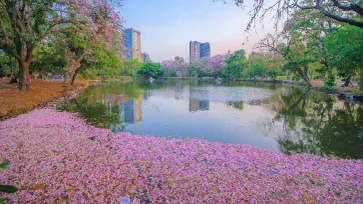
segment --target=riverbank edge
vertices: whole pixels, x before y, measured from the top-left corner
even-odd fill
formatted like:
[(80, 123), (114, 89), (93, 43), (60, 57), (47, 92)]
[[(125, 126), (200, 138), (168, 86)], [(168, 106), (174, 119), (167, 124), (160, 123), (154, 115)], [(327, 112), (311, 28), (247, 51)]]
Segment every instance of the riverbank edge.
[(10, 112), (9, 111), (6, 115), (0, 116), (0, 121), (4, 121), (9, 119), (14, 118), (20, 115), (28, 113), (36, 109), (38, 109), (51, 106), (51, 104), (54, 104), (61, 100), (69, 100), (70, 98), (74, 98), (77, 94), (92, 84), (91, 82), (87, 81), (77, 81), (75, 86), (73, 87), (65, 93), (60, 92), (59, 96), (52, 97), (37, 104), (35, 104), (30, 108), (25, 109), (21, 109), (18, 113)]
[[(39, 103), (34, 104), (30, 107), (29, 108), (25, 108), (15, 107), (14, 110), (10, 109), (5, 115), (0, 115), (0, 121), (2, 121), (19, 116), (19, 115), (28, 113), (36, 109), (38, 109), (46, 107), (55, 107), (57, 103), (61, 102), (63, 103), (69, 100), (74, 98), (81, 92), (90, 86), (96, 85), (100, 83), (109, 82), (117, 82), (126, 83), (130, 82), (135, 81), (135, 78), (126, 76), (121, 76), (120, 78), (114, 79), (98, 79), (90, 80), (78, 79), (75, 84), (75, 85), (70, 88), (67, 92), (68, 93), (64, 93), (60, 91), (58, 95), (56, 96), (50, 96), (48, 99), (40, 101)], [(54, 83), (58, 83), (60, 82), (55, 82), (49, 81), (47, 82)], [(13, 111), (16, 110), (18, 111)]]
[(307, 87), (303, 82), (299, 82), (290, 80), (263, 80), (245, 79), (239, 79), (235, 81), (257, 82), (271, 83), (280, 84), (286, 84), (297, 85), (307, 89), (312, 89), (310, 90), (318, 91), (323, 93), (336, 95), (341, 98), (346, 99), (352, 99), (358, 101), (363, 101), (363, 93), (360, 91), (346, 91), (335, 89), (329, 90), (321, 89), (324, 87), (319, 86), (315, 86)]
[[(289, 80), (280, 80), (272, 79), (274, 80), (248, 79), (236, 79), (231, 81), (253, 82), (254, 82), (278, 84), (284, 84), (297, 85), (307, 89), (309, 89), (327, 94), (332, 94), (337, 96), (342, 99), (348, 99), (358, 101), (363, 101), (363, 91), (355, 90), (354, 91), (348, 90), (340, 90), (336, 89), (328, 90), (322, 88), (324, 87), (320, 86), (315, 86), (307, 87), (304, 82), (300, 82)], [(161, 79), (164, 80), (205, 80), (207, 81), (215, 79), (212, 77), (205, 77), (201, 78), (193, 77), (165, 77)]]

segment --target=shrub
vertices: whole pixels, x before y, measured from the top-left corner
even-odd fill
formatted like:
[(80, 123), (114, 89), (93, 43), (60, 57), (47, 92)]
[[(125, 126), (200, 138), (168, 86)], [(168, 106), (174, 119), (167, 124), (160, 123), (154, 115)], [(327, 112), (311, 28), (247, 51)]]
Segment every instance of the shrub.
[(328, 77), (324, 82), (324, 87), (332, 88), (336, 85), (335, 81), (335, 77), (333, 75), (329, 75)]
[(320, 91), (328, 93), (332, 93), (333, 92), (333, 88), (331, 87), (324, 86), (320, 88)]

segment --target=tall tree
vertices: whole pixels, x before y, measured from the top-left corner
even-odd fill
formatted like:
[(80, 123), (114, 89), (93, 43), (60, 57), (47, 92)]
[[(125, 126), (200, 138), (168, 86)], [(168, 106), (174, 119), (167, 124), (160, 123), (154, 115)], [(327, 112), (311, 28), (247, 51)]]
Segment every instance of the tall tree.
[(288, 63), (284, 67), (291, 69), (299, 74), (299, 75), (303, 80), (308, 87), (312, 87), (310, 81), (308, 74), (308, 64), (312, 61), (309, 56), (307, 50), (306, 44), (302, 40), (299, 35), (291, 35), (287, 33), (280, 33), (275, 35), (269, 34), (257, 44), (257, 48), (269, 52), (277, 53), (281, 55)]
[(33, 58), (33, 52), (37, 45), (50, 34), (66, 28), (64, 25), (69, 23), (73, 23), (77, 21), (77, 11), (73, 8), (74, 2), (70, 0), (45, 0), (41, 1), (37, 0), (2, 0), (0, 3), (0, 49), (2, 49), (10, 55), (16, 58), (19, 64), (19, 90), (29, 90), (30, 86), (29, 66)]
[[(50, 34), (54, 34), (67, 29), (74, 28), (78, 28), (84, 33), (101, 33), (105, 30), (104, 26), (96, 27), (95, 21), (99, 24), (105, 16), (111, 9), (106, 0), (53, 0), (0, 0), (0, 49), (2, 49), (10, 55), (14, 56), (17, 60), (19, 64), (19, 90), (29, 90), (30, 86), (29, 66), (33, 58), (33, 52), (40, 42), (46, 39)], [(92, 42), (98, 41), (97, 39), (98, 35), (93, 35)], [(70, 61), (71, 67), (77, 67), (76, 63)], [(117, 19), (115, 14), (113, 20)]]
[(222, 72), (224, 76), (228, 79), (237, 79), (241, 77), (242, 72), (246, 65), (246, 59), (247, 61), (246, 53), (244, 49), (242, 49), (235, 52), (231, 55), (227, 57), (226, 61), (226, 65), (223, 69)]
[(187, 71), (186, 70), (188, 66), (188, 64), (186, 60), (182, 57), (177, 56), (173, 59), (175, 60), (166, 60), (161, 63), (161, 69), (164, 73), (164, 76), (168, 76), (166, 77), (173, 76), (181, 76), (185, 75)]
[(95, 0), (93, 1), (85, 0), (82, 2), (79, 0), (77, 4), (75, 4), (77, 10), (81, 11), (83, 16), (82, 21), (83, 23), (73, 28), (77, 31), (77, 37), (82, 37), (86, 42), (86, 44), (82, 50), (78, 52), (76, 47), (72, 43), (68, 43), (68, 48), (66, 51), (66, 58), (68, 62), (68, 66), (64, 83), (65, 83), (65, 87), (63, 91), (66, 92), (68, 88), (74, 81), (76, 72), (81, 66), (82, 61), (88, 57), (92, 54), (92, 50), (98, 43), (102, 43), (107, 49), (112, 49), (112, 47), (116, 45), (120, 45), (122, 40), (122, 30), (120, 18), (116, 12), (112, 9), (110, 3), (106, 0)]
[(267, 71), (267, 61), (263, 53), (252, 52), (248, 57), (247, 61), (246, 62), (246, 70), (244, 70), (244, 73), (250, 78), (256, 79), (256, 76), (264, 77), (266, 75)]
[(220, 74), (222, 70), (222, 69), (226, 64), (226, 62), (225, 61), (227, 56), (223, 54), (218, 54), (220, 55), (216, 55), (210, 58), (209, 63), (209, 74), (213, 75), (211, 76), (216, 76)]
[(149, 63), (144, 63), (138, 73), (140, 75), (143, 77), (148, 78), (153, 77), (151, 78), (155, 78), (159, 76), (161, 72), (160, 66), (161, 67), (160, 63), (147, 62)]
[(327, 50), (328, 62), (331, 66), (336, 67), (338, 70), (343, 72), (347, 77), (345, 85), (348, 86), (350, 81), (351, 76), (357, 72), (362, 73), (363, 69), (363, 60), (362, 56), (363, 52), (363, 30), (352, 26), (348, 26), (347, 28), (340, 28), (336, 31), (328, 35), (324, 39), (324, 44)]
[(137, 60), (139, 59), (130, 59), (125, 61), (124, 62), (124, 74), (131, 75), (129, 76), (137, 77), (137, 74), (140, 69), (141, 69), (142, 65), (142, 63)]

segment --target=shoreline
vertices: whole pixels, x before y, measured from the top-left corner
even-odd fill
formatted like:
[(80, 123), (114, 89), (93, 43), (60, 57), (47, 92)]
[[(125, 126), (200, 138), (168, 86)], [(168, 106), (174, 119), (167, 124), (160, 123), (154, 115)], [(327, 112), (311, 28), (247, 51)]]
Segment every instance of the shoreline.
[[(44, 96), (39, 100), (31, 103), (26, 107), (15, 107), (4, 110), (0, 116), (0, 121), (4, 121), (32, 111), (36, 109), (40, 109), (48, 106), (51, 104), (55, 103), (60, 100), (67, 100), (67, 98), (71, 98), (76, 96), (80, 92), (86, 88), (91, 84), (86, 81), (78, 81), (65, 93), (61, 93), (61, 89), (57, 90), (52, 90), (52, 94), (48, 96)], [(17, 90), (13, 90), (3, 90), (5, 91), (9, 91), (18, 95), (19, 95), (23, 98), (29, 97), (33, 98), (37, 98), (37, 90), (28, 92), (21, 92)], [(36, 80), (39, 82), (44, 83), (50, 85), (56, 85), (62, 88), (61, 84), (59, 83), (48, 81)], [(11, 98), (15, 101), (18, 99)], [(4, 97), (8, 97), (5, 94)]]
[[(80, 92), (90, 86), (94, 85), (98, 83), (111, 82), (120, 82), (125, 83), (130, 82), (135, 80), (131, 77), (122, 77), (118, 79), (82, 80), (77, 80), (77, 85), (73, 87), (66, 93), (59, 93), (55, 96), (52, 96), (45, 100), (42, 100), (38, 103), (34, 104), (29, 108), (22, 108), (19, 112), (18, 108), (14, 108), (17, 110), (9, 110), (5, 115), (0, 113), (0, 121), (3, 121), (31, 111), (35, 109), (42, 108), (49, 106), (49, 104), (54, 104), (60, 100), (62, 101), (69, 100), (69, 98), (73, 98)], [(243, 79), (239, 79), (234, 81), (254, 82), (263, 83), (282, 84), (286, 84), (297, 85), (307, 89), (311, 89), (317, 91), (327, 94), (332, 94), (337, 96), (341, 99), (346, 100), (346, 99), (360, 102), (363, 101), (363, 94), (359, 91), (347, 91), (335, 89), (328, 91), (322, 90), (320, 86), (313, 86), (309, 88), (304, 85), (303, 83), (289, 80), (263, 80)], [(195, 78), (191, 78), (169, 77), (167, 78), (163, 78), (160, 80), (214, 80), (211, 78), (200, 78), (202, 79)], [(51, 82), (47, 81), (47, 82), (57, 84), (59, 84), (55, 82)]]
[[(125, 83), (130, 82), (134, 80), (132, 77), (124, 76), (117, 79), (106, 79), (84, 80), (77, 80), (75, 84), (65, 93), (62, 92), (63, 87), (61, 82), (50, 81), (44, 80), (34, 80), (32, 84), (36, 83), (36, 84), (40, 83), (42, 90), (36, 90), (40, 87), (35, 88), (31, 86), (31, 90), (28, 92), (20, 92), (17, 88), (17, 84), (6, 84), (6, 88), (0, 89), (0, 93), (6, 98), (8, 94), (4, 94), (1, 92), (8, 92), (16, 96), (11, 98), (15, 101), (19, 100), (28, 101), (29, 97), (31, 99), (37, 98), (40, 93), (46, 89), (52, 89), (51, 94), (46, 96), (42, 96), (42, 99), (36, 99), (32, 103), (28, 104), (21, 104), (17, 107), (7, 108), (2, 110), (0, 109), (0, 121), (2, 121), (15, 117), (19, 115), (24, 114), (36, 109), (43, 108), (56, 103), (60, 101), (65, 101), (75, 97), (78, 93), (82, 91), (88, 87), (94, 85), (98, 83), (111, 82), (120, 82)], [(2, 99), (0, 95), (0, 106), (11, 106), (11, 101), (4, 102), (2, 105)], [(5, 82), (0, 81), (0, 85)]]
[(262, 80), (244, 79), (239, 79), (235, 81), (255, 82), (271, 83), (280, 84), (291, 84), (300, 86), (307, 89), (311, 89), (315, 91), (321, 92), (327, 94), (331, 94), (336, 95), (341, 98), (344, 99), (348, 99), (356, 101), (363, 101), (363, 92), (358, 90), (352, 90), (354, 91), (348, 90), (341, 90), (334, 88), (330, 91), (326, 91), (321, 89), (324, 87), (318, 86), (313, 86), (309, 88), (303, 83), (290, 80)]
[(270, 202), (288, 203), (293, 202), (329, 202), (333, 203), (356, 202), (362, 201), (361, 189), (363, 185), (363, 160), (337, 159), (329, 159), (307, 154), (285, 155), (278, 152), (265, 150), (249, 145), (237, 145), (199, 140), (184, 140), (132, 135), (127, 133), (114, 133), (107, 129), (103, 129), (88, 125), (75, 114), (57, 111), (49, 108), (43, 108), (0, 122), (1, 143), (0, 148), (0, 161), (9, 161), (11, 165), (0, 174), (0, 182), (17, 186), (22, 190), (14, 194), (0, 194), (0, 196), (16, 203), (58, 202), (91, 203), (118, 202), (121, 197), (128, 197), (136, 203), (143, 202), (186, 202), (190, 203), (211, 202)]

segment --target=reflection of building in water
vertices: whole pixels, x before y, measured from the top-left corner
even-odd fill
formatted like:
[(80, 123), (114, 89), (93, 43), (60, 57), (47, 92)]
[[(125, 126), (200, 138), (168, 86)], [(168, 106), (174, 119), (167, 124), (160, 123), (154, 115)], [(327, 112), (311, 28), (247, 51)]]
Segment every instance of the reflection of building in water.
[(109, 104), (120, 104), (125, 103), (126, 99), (127, 100), (123, 95), (119, 95), (111, 94), (105, 99), (104, 103), (105, 102)]
[(125, 118), (127, 123), (137, 123), (141, 121), (142, 119), (142, 107), (143, 95), (140, 95), (140, 96), (134, 99), (131, 99), (126, 102), (124, 108), (125, 114)]
[(201, 111), (209, 110), (210, 105), (209, 102), (210, 101), (205, 100), (201, 100), (190, 98), (189, 101), (189, 110), (190, 112)]

